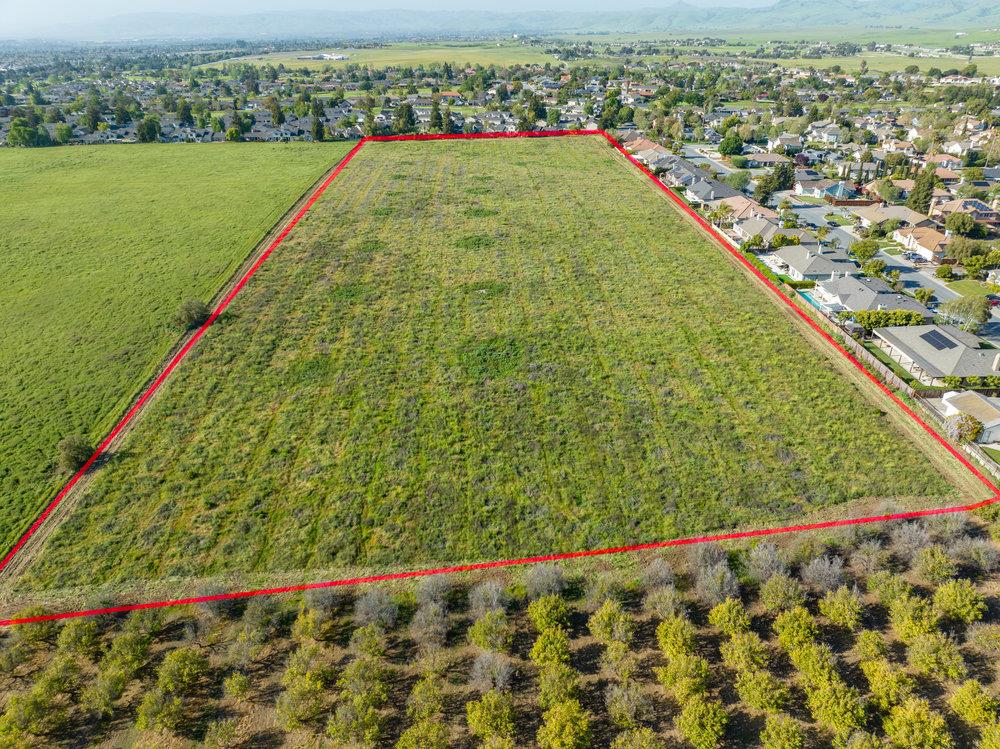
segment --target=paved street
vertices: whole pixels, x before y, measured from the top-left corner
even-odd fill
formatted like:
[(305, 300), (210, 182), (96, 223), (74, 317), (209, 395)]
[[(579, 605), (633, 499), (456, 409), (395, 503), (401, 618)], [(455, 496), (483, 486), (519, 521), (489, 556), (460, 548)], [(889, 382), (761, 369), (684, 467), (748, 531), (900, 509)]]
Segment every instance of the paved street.
[(693, 145), (685, 144), (683, 148), (683, 157), (699, 166), (709, 169), (718, 173), (723, 176), (734, 171), (732, 168), (727, 166), (718, 160), (707, 156), (705, 152), (710, 149), (714, 150), (714, 147), (707, 145), (695, 144)]

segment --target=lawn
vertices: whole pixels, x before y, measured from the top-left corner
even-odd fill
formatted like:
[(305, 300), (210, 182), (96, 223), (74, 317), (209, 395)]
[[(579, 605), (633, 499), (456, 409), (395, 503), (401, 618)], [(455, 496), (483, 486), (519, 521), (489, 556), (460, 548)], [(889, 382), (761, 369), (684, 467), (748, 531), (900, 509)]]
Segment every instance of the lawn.
[(889, 403), (871, 403), (756, 287), (601, 138), (577, 138), (367, 144), (198, 346), (194, 359), (179, 368), (127, 439), (123, 452), (98, 473), (21, 585), (46, 586), (236, 572), (360, 566), (397, 567), (658, 540), (716, 528), (790, 520), (844, 502), (916, 497), (939, 503), (958, 492), (884, 415)]
[(948, 282), (948, 288), (963, 296), (983, 296), (1000, 291), (998, 287), (993, 285), (984, 283), (973, 279), (963, 279), (955, 281)]
[(824, 215), (824, 220), (836, 223), (842, 226), (848, 226), (853, 225), (853, 221), (836, 212), (832, 212)]
[(73, 147), (36, 150), (0, 149), (0, 274), (4, 294), (0, 312), (0, 451), (0, 544), (6, 550), (32, 521), (63, 479), (54, 472), (57, 442), (68, 434), (86, 435), (96, 444), (180, 334), (169, 322), (183, 298), (209, 299), (264, 233), (317, 177), (345, 153), (345, 145), (222, 144)]
[[(508, 42), (485, 41), (481, 42), (465, 42), (401, 43), (372, 48), (326, 48), (240, 57), (239, 61), (273, 65), (284, 64), (286, 68), (304, 68), (316, 69), (344, 67), (353, 64), (374, 67), (393, 67), (426, 65), (436, 63), (507, 66), (517, 64), (556, 63), (557, 59), (540, 48)], [(302, 60), (297, 58), (321, 53), (341, 54), (347, 56), (347, 60)], [(203, 66), (210, 67), (219, 63)]]

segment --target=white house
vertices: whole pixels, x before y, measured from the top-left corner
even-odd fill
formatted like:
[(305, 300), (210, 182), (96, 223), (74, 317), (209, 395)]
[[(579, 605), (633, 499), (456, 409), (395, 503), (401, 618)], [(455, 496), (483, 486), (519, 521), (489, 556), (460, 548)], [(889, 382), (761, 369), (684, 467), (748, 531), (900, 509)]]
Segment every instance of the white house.
[(983, 425), (983, 433), (976, 441), (982, 443), (992, 443), (1000, 441), (1000, 399), (984, 396), (974, 391), (948, 391), (942, 397), (945, 417), (952, 417), (962, 414), (969, 414)]

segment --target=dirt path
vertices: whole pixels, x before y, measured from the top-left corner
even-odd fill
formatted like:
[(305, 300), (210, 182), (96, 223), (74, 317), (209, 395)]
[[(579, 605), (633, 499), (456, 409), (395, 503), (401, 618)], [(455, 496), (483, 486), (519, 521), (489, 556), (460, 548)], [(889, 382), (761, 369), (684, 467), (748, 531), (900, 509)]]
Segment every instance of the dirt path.
[[(135, 413), (128, 423), (106, 447), (97, 463), (72, 488), (19, 550), (0, 573), (0, 602), (10, 602), (14, 583), (41, 553), (48, 539), (63, 520), (70, 514), (100, 468), (112, 458), (155, 397), (155, 392)], [(261, 257), (313, 194), (347, 158), (347, 154), (323, 173), (270, 228), (217, 292), (209, 304), (212, 309), (216, 308)], [(136, 391), (134, 396), (122, 411), (122, 416), (131, 410), (147, 390), (162, 374), (177, 354), (198, 333), (196, 328), (184, 334), (163, 358), (160, 365)]]

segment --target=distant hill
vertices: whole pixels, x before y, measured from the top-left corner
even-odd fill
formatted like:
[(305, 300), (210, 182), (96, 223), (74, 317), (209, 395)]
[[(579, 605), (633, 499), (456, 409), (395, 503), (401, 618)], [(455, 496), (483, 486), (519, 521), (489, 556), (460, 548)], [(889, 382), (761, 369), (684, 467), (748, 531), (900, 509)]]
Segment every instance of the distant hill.
[(382, 39), (419, 36), (447, 36), (587, 32), (682, 32), (782, 30), (839, 27), (856, 29), (877, 26), (912, 28), (981, 28), (1000, 24), (1000, 4), (994, 0), (780, 0), (764, 7), (747, 7), (745, 0), (740, 7), (696, 7), (682, 1), (668, 7), (610, 12), (513, 12), (381, 10), (377, 11), (294, 11), (220, 15), (157, 12), (128, 14), (87, 23), (57, 24), (34, 32), (40, 38), (88, 40), (92, 41), (206, 39)]

